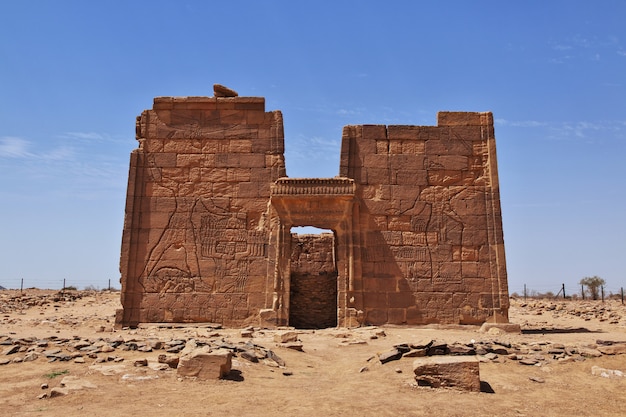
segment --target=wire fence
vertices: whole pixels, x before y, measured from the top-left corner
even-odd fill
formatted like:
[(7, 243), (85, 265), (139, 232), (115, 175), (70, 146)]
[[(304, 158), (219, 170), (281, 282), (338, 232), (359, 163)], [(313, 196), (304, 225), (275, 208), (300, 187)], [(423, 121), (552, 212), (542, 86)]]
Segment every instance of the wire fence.
[[(107, 290), (119, 290), (119, 278), (111, 279), (104, 281), (93, 281), (86, 279), (59, 279), (55, 280), (45, 279), (5, 278), (0, 279), (0, 289), (18, 289), (22, 290), (30, 288), (49, 289), (57, 290), (70, 289)], [(561, 286), (545, 285), (531, 285), (523, 284), (523, 287), (513, 289), (509, 286), (509, 292), (511, 296), (518, 298), (540, 298), (571, 299), (575, 300), (580, 299), (586, 300), (594, 297), (587, 287), (580, 285), (567, 285), (563, 283)], [(624, 302), (625, 291), (623, 286), (608, 285), (603, 285), (598, 289), (597, 298), (601, 300), (610, 299), (619, 299)]]
[(597, 300), (604, 301), (610, 299), (619, 299), (624, 305), (625, 297), (625, 291), (623, 287), (600, 285), (594, 289), (586, 285), (581, 284), (569, 286), (563, 283), (560, 287), (546, 286), (530, 287), (524, 284), (522, 289), (517, 291), (510, 291), (511, 296), (517, 298), (548, 298), (568, 300)]
[(30, 288), (58, 290), (71, 289), (82, 290), (119, 290), (119, 278), (113, 279), (109, 279), (103, 282), (93, 281), (85, 279), (71, 279), (67, 278), (55, 280), (45, 279), (7, 278), (0, 278), (0, 289), (24, 290)]

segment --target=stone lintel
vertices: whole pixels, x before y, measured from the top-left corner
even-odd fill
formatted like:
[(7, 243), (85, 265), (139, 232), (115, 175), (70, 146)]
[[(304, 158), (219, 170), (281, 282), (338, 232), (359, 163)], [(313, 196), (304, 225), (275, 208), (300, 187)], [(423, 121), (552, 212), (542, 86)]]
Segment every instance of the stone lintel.
[(341, 195), (354, 196), (355, 192), (355, 184), (353, 179), (345, 178), (280, 178), (272, 185), (271, 190), (272, 196), (294, 196), (303, 197), (309, 195), (313, 196), (322, 195)]

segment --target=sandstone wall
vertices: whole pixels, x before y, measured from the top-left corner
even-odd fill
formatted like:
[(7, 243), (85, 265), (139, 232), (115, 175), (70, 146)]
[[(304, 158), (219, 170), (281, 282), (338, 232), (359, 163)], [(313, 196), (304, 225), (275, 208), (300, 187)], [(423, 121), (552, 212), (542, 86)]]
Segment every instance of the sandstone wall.
[(180, 321), (214, 321), (230, 324), (240, 323), (264, 307), (268, 274), (268, 228), (265, 222), (271, 183), (285, 175), (282, 115), (279, 111), (265, 112), (264, 98), (228, 97), (163, 97), (155, 99), (153, 109), (145, 111), (137, 120), (137, 139), (140, 145), (131, 155), (130, 171), (121, 260), (123, 312), (118, 313), (118, 322), (131, 325), (140, 322)]
[(365, 322), (373, 324), (392, 323), (424, 324), (429, 323), (481, 323), (487, 320), (507, 321), (508, 295), (492, 115), (488, 113), (442, 112), (438, 114), (438, 126), (394, 126), (372, 125), (344, 127), (340, 175), (354, 179), (357, 185), (357, 199), (359, 207), (360, 250), (357, 255), (362, 274), (355, 289), (356, 306), (364, 311)]

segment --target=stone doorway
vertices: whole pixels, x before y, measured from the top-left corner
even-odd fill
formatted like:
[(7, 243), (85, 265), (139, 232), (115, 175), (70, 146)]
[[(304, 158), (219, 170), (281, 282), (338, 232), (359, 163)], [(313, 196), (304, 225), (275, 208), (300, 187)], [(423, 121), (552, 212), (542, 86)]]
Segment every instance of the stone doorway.
[(329, 230), (324, 233), (314, 234), (291, 234), (291, 251), (289, 285), (289, 325), (301, 329), (315, 329), (337, 327), (337, 296), (338, 292), (337, 285), (338, 276), (334, 233)]
[[(273, 282), (272, 307), (274, 318), (270, 312), (264, 312), (265, 317), (279, 325), (304, 326), (316, 328), (352, 325), (356, 302), (360, 302), (353, 294), (355, 272), (354, 263), (354, 240), (359, 234), (352, 228), (356, 208), (354, 204), (355, 186), (352, 179), (338, 177), (326, 179), (300, 179), (280, 178), (271, 186), (271, 206), (277, 218), (274, 224), (269, 252), (275, 261), (271, 270)], [(292, 259), (296, 259), (292, 252), (293, 243), (291, 229), (298, 226), (319, 228), (331, 231), (332, 242), (323, 243), (317, 242), (323, 249), (313, 249), (313, 253), (326, 254), (324, 259), (326, 276), (320, 276), (321, 266), (316, 269), (306, 263), (299, 267)], [(298, 323), (300, 313), (306, 314), (308, 306), (298, 299), (298, 284), (307, 283), (312, 274), (316, 279), (327, 278), (325, 282), (328, 289), (323, 297), (328, 303), (324, 310), (329, 316), (328, 320), (321, 319), (321, 315), (312, 315), (315, 319), (312, 323), (309, 317), (305, 323)], [(292, 281), (296, 282), (295, 302), (291, 302), (291, 289)], [(333, 318), (330, 319), (330, 300), (332, 300)], [(331, 278), (335, 281), (335, 285), (330, 286)], [(302, 277), (308, 274), (307, 281)]]

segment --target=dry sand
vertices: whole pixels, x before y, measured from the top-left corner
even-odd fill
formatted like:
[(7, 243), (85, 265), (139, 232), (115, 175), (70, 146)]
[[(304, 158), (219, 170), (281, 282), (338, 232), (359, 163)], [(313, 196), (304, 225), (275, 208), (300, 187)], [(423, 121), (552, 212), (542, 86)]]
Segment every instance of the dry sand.
[[(175, 416), (505, 416), (626, 416), (626, 377), (608, 378), (591, 374), (593, 366), (626, 372), (626, 354), (605, 355), (595, 358), (584, 357), (575, 352), (596, 347), (599, 341), (626, 341), (626, 308), (619, 302), (543, 301), (524, 303), (513, 300), (510, 315), (511, 322), (522, 324), (523, 334), (481, 333), (477, 327), (389, 327), (300, 331), (303, 352), (276, 346), (273, 330), (255, 329), (252, 339), (241, 337), (241, 329), (215, 329), (205, 326), (186, 326), (176, 327), (145, 325), (137, 329), (113, 330), (114, 312), (119, 306), (119, 293), (99, 292), (75, 293), (75, 297), (50, 301), (56, 292), (28, 289), (22, 302), (17, 299), (18, 291), (0, 291), (0, 363), (8, 362), (0, 367), (0, 416), (111, 416), (130, 415)], [(228, 379), (207, 381), (179, 378), (175, 369), (154, 370), (164, 349), (147, 352), (123, 350), (123, 343), (111, 351), (82, 356), (84, 364), (73, 360), (51, 362), (42, 353), (57, 348), (64, 354), (79, 355), (69, 346), (85, 339), (93, 346), (108, 345), (114, 340), (141, 345), (149, 341), (190, 340), (224, 340), (233, 344), (250, 341), (276, 352), (287, 363), (284, 368), (249, 362), (239, 357), (233, 358), (233, 370)], [(375, 355), (390, 349), (393, 345), (427, 339), (464, 343), (497, 342), (530, 348), (529, 352), (515, 359), (503, 354), (494, 360), (484, 359), (480, 366), (481, 381), (494, 392), (472, 393), (416, 386), (412, 370), (412, 357), (381, 364)], [(65, 379), (68, 395), (51, 398), (37, 399), (60, 385)], [(557, 360), (547, 349), (564, 345), (572, 355)], [(518, 358), (539, 354), (545, 359), (533, 366), (521, 365)], [(18, 362), (27, 356), (29, 350), (39, 352), (35, 360)], [(21, 352), (5, 354), (20, 339)], [(150, 366), (135, 367), (134, 361), (146, 358)], [(37, 341), (48, 341), (48, 345), (36, 348)]]

